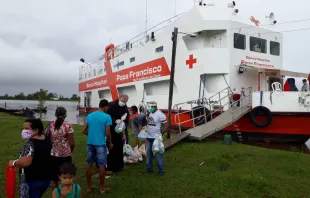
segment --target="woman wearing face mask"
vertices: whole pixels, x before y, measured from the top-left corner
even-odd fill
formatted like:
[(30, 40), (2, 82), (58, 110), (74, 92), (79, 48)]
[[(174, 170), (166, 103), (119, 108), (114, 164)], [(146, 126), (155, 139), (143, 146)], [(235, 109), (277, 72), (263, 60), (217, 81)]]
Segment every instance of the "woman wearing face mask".
[(125, 131), (126, 129), (120, 133), (115, 132), (115, 128), (117, 124), (114, 122), (119, 119), (124, 115), (127, 114), (127, 116), (125, 120), (124, 121), (126, 126), (128, 126), (129, 118), (130, 117), (127, 105), (126, 104), (129, 98), (127, 94), (121, 94), (118, 99), (110, 103), (107, 112), (111, 117), (112, 119), (111, 133), (113, 148), (107, 157), (107, 169), (108, 171), (117, 172), (121, 171), (124, 167), (123, 154), (123, 142), (126, 141), (126, 136)]
[(71, 163), (72, 161), (72, 154), (74, 147), (74, 137), (73, 135), (74, 131), (71, 124), (67, 123), (64, 122), (67, 113), (65, 108), (63, 107), (58, 107), (55, 112), (56, 120), (56, 121), (51, 122), (47, 128), (45, 133), (50, 135), (51, 140), (52, 144), (51, 155), (51, 173), (52, 185), (52, 189), (54, 189), (58, 186), (59, 176), (59, 172), (61, 165), (67, 162)]
[(29, 193), (29, 198), (40, 198), (44, 193), (49, 186), (50, 182), (49, 168), (50, 162), (51, 143), (50, 139), (45, 137), (43, 133), (43, 122), (39, 119), (33, 119), (24, 121), (24, 130), (22, 130), (22, 139), (25, 140), (25, 143), (19, 154), (19, 158), (15, 160), (10, 160), (9, 163), (10, 166), (19, 168), (19, 172), (25, 174), (25, 178), (29, 188), (28, 195)]

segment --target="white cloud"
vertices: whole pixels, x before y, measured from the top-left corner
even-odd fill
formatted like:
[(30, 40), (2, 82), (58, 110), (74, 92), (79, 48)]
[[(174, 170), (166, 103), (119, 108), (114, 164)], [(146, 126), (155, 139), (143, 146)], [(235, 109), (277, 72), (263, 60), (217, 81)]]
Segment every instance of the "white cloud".
[[(21, 91), (30, 92), (37, 90), (42, 87), (67, 95), (77, 93), (79, 59), (83, 57), (87, 61), (103, 53), (104, 48), (111, 39), (113, 43), (119, 44), (143, 31), (145, 27), (145, 0), (133, 0), (129, 1), (123, 0), (114, 1), (100, 0), (83, 1), (79, 0), (56, 0), (50, 1), (30, 0), (26, 1), (18, 0), (0, 0), (0, 74), (0, 95), (6, 93), (14, 94)], [(283, 1), (277, 0), (270, 1), (264, 0), (241, 0), (236, 2), (241, 15), (258, 15), (262, 17), (273, 11), (279, 22), (310, 18), (307, 8), (309, 3), (301, 0), (295, 0), (293, 4), (283, 4)], [(308, 36), (309, 31), (284, 34), (284, 66), (289, 69), (307, 72), (310, 70), (307, 61), (307, 56), (310, 49), (310, 40)], [(175, 0), (148, 0), (148, 28), (174, 15)], [(177, 13), (188, 11), (193, 7), (193, 0), (177, 0)], [(307, 22), (278, 25), (281, 30), (300, 29), (310, 27), (309, 21)], [(227, 3), (223, 0), (219, 2)]]

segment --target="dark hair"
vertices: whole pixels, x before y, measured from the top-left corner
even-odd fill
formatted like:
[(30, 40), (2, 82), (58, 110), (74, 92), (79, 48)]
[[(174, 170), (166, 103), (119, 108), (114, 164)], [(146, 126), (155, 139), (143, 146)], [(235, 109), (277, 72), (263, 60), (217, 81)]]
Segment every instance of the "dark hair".
[(99, 108), (103, 108), (109, 105), (109, 103), (106, 99), (102, 99), (99, 104)]
[(76, 175), (77, 170), (76, 166), (72, 163), (71, 162), (67, 162), (63, 164), (60, 167), (59, 176), (63, 174)]
[(66, 114), (67, 112), (65, 108), (60, 106), (59, 108), (58, 106), (55, 112), (55, 115), (57, 119), (56, 120), (55, 125), (55, 129), (59, 130), (59, 129), (64, 122), (65, 118), (66, 118)]
[(307, 82), (307, 80), (305, 79), (301, 80), (304, 82)]
[(33, 130), (38, 129), (38, 135), (42, 135), (43, 133), (44, 128), (43, 123), (41, 120), (42, 119), (36, 118), (32, 119), (28, 119), (24, 121), (26, 122), (29, 122), (31, 125), (31, 127)]
[(138, 110), (137, 106), (133, 105), (132, 107), (131, 105), (131, 110), (134, 112), (138, 112)]

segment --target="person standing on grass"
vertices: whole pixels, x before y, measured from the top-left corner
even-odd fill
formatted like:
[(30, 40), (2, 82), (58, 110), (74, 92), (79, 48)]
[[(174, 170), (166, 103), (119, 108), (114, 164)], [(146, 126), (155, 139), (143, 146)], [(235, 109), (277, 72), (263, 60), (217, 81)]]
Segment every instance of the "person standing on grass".
[[(150, 102), (149, 105), (149, 110), (148, 108), (149, 113), (147, 129), (146, 149), (147, 158), (146, 162), (147, 168), (147, 172), (153, 172), (153, 165), (152, 163), (153, 159), (153, 155), (152, 146), (155, 139), (162, 135), (162, 131), (163, 131), (163, 134), (166, 132), (169, 126), (165, 114), (157, 108), (157, 103), (155, 102)], [(159, 173), (159, 174), (163, 176), (164, 174), (164, 163), (163, 154), (162, 154), (158, 152), (154, 155), (156, 155), (158, 165)], [(162, 124), (164, 124), (163, 130), (162, 130)]]
[(54, 190), (58, 185), (59, 179), (58, 175), (59, 175), (60, 166), (67, 162), (72, 162), (72, 154), (75, 146), (74, 139), (74, 131), (71, 124), (63, 122), (67, 115), (67, 110), (63, 107), (59, 106), (55, 112), (56, 120), (52, 121), (46, 129), (45, 134), (51, 138), (52, 145), (51, 154), (51, 176), (52, 182), (51, 186)]
[(59, 176), (60, 184), (57, 188), (52, 191), (52, 198), (82, 198), (80, 185), (74, 183), (75, 178), (76, 180), (76, 175), (77, 169), (74, 164), (70, 163), (65, 163), (60, 167)]
[(123, 142), (127, 140), (126, 139), (125, 130), (120, 133), (115, 132), (115, 128), (117, 124), (115, 123), (119, 118), (120, 120), (123, 115), (127, 114), (127, 116), (125, 120), (124, 121), (127, 128), (128, 124), (129, 118), (129, 113), (128, 108), (126, 104), (129, 98), (127, 94), (121, 94), (117, 100), (111, 102), (107, 111), (107, 113), (111, 116), (112, 120), (111, 133), (113, 148), (109, 154), (107, 160), (108, 166), (107, 164), (107, 169), (115, 173), (120, 171), (124, 168), (123, 153)]
[(137, 106), (132, 106), (131, 109), (132, 115), (130, 116), (131, 124), (132, 128), (136, 138), (136, 146), (140, 147), (140, 142), (138, 138), (138, 136), (144, 126), (147, 126), (147, 121), (146, 114), (143, 113), (141, 108), (139, 109), (140, 113), (138, 113), (138, 110)]
[(91, 192), (92, 188), (92, 182), (91, 178), (92, 174), (92, 167), (95, 162), (99, 167), (100, 171), (99, 175), (100, 181), (100, 193), (102, 193), (109, 189), (104, 186), (105, 174), (105, 167), (107, 164), (107, 145), (110, 150), (112, 149), (113, 145), (111, 141), (110, 126), (112, 125), (112, 121), (111, 116), (106, 113), (109, 103), (107, 100), (104, 99), (99, 102), (99, 110), (88, 115), (82, 131), (83, 134), (87, 135), (87, 152), (86, 150), (87, 158), (87, 167), (86, 171), (87, 183), (87, 192)]
[(44, 129), (42, 121), (39, 119), (29, 119), (24, 122), (24, 128), (21, 135), (23, 140), (25, 141), (24, 145), (19, 154), (19, 158), (15, 160), (9, 160), (9, 166), (19, 168), (19, 174), (24, 174), (26, 182), (29, 187), (29, 191), (25, 192), (24, 189), (19, 189), (24, 193), (26, 193), (31, 198), (38, 198), (42, 197), (45, 192), (48, 188), (51, 182), (50, 177), (50, 154), (52, 146), (51, 144), (51, 140), (43, 134)]

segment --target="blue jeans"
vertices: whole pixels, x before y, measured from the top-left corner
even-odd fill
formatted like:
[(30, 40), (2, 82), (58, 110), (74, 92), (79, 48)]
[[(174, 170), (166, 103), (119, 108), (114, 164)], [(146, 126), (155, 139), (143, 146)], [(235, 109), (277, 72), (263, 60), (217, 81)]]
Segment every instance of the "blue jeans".
[[(147, 138), (146, 141), (146, 151), (147, 157), (146, 161), (147, 165), (147, 171), (149, 172), (153, 172), (153, 162), (152, 164), (153, 159), (153, 155), (152, 146), (155, 139)], [(157, 164), (160, 175), (164, 175), (164, 163), (163, 154), (162, 154), (158, 152), (155, 155), (157, 160)]]
[(48, 188), (51, 182), (52, 181), (39, 181), (35, 182), (31, 182), (27, 183), (29, 187), (29, 198), (41, 198), (45, 192)]
[(87, 145), (87, 162), (90, 166), (91, 165), (96, 162), (96, 165), (99, 166), (103, 166), (107, 165), (107, 149), (106, 145), (98, 146), (100, 145)]

